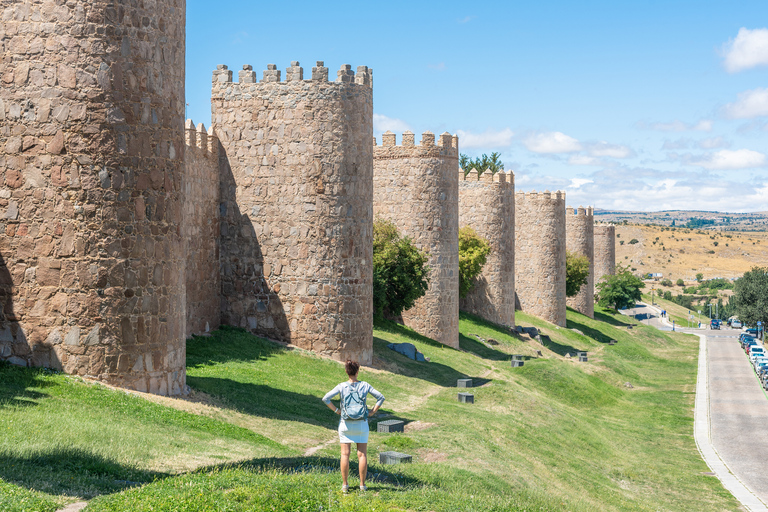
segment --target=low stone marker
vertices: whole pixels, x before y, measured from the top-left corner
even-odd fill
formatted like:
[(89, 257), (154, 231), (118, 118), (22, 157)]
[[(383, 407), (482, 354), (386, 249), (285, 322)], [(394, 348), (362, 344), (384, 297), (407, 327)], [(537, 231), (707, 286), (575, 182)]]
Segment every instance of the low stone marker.
[(511, 358), (511, 367), (513, 368), (520, 367), (524, 366), (523, 356), (521, 355), (512, 355)]
[(462, 388), (471, 388), (473, 387), (473, 383), (472, 379), (458, 379), (457, 382), (457, 387)]
[(377, 427), (377, 432), (381, 433), (385, 433), (404, 432), (404, 421), (398, 420), (387, 420), (378, 422)]
[(588, 362), (588, 358), (585, 354), (584, 356), (579, 356), (579, 362)]
[(617, 342), (617, 340), (613, 340), (613, 339), (609, 341), (609, 345), (615, 345)]
[(632, 328), (633, 330), (633, 325), (631, 324), (626, 327), (631, 330)]
[(412, 463), (412, 456), (403, 453), (392, 451), (385, 452), (379, 452), (379, 462), (382, 464), (391, 464)]
[(577, 351), (577, 355), (580, 357), (587, 357), (587, 352), (585, 351)]
[(462, 403), (474, 403), (474, 395), (470, 393), (461, 392), (459, 393), (458, 394), (458, 401)]

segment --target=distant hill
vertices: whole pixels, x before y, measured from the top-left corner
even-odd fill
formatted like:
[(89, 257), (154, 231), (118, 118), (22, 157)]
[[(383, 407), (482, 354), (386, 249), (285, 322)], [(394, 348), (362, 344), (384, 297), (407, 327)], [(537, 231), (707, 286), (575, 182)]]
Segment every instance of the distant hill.
[(654, 212), (626, 211), (595, 209), (594, 214), (596, 222), (611, 222), (617, 224), (625, 223), (632, 224), (654, 224), (663, 226), (692, 227), (705, 230), (728, 231), (768, 231), (768, 212), (738, 213), (733, 213), (710, 211), (670, 210)]

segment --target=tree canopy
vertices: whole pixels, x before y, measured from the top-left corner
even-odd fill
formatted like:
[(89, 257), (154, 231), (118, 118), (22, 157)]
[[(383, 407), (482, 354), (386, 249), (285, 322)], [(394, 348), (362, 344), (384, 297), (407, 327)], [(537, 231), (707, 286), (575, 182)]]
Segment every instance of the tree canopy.
[(500, 153), (494, 152), (489, 156), (485, 154), (474, 159), (469, 158), (467, 154), (460, 154), (459, 165), (467, 174), (473, 168), (482, 174), (484, 171), (489, 170), (494, 174), (499, 171), (504, 170), (504, 164), (500, 160)]
[(570, 251), (566, 251), (566, 297), (572, 297), (578, 294), (582, 286), (588, 282), (590, 262), (588, 258)]
[(473, 288), (476, 278), (480, 273), (486, 262), (486, 259), (491, 250), (489, 243), (485, 239), (481, 237), (469, 226), (465, 226), (459, 230), (459, 293), (462, 298)]
[(603, 280), (597, 284), (598, 294), (598, 304), (603, 307), (611, 308), (615, 310), (624, 309), (631, 307), (642, 298), (642, 292), (640, 291), (645, 285), (641, 279), (630, 272), (629, 268), (621, 265), (617, 265), (615, 275), (605, 276)]
[(756, 326), (757, 321), (761, 321), (765, 326), (768, 321), (768, 267), (754, 267), (735, 282), (734, 295), (731, 301), (734, 305), (739, 318), (745, 325)]

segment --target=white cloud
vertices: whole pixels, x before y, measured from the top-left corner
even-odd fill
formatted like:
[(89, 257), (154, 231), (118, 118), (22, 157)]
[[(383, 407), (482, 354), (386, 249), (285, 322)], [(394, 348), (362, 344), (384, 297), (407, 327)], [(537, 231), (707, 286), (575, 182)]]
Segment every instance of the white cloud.
[(621, 145), (610, 144), (603, 141), (592, 145), (589, 149), (589, 153), (593, 156), (597, 157), (626, 158), (633, 156), (633, 152), (629, 147)]
[(671, 122), (663, 122), (647, 123), (642, 121), (635, 124), (639, 129), (648, 129), (657, 131), (670, 132), (699, 131), (711, 131), (713, 124), (712, 120), (703, 119), (694, 124), (685, 123), (679, 120), (675, 120)]
[(756, 67), (763, 65), (768, 65), (768, 29), (764, 28), (751, 30), (742, 27), (739, 31), (735, 39), (730, 40), (723, 46), (724, 60), (724, 66), (728, 72), (733, 73)]
[(706, 155), (699, 160), (693, 160), (689, 163), (696, 165), (712, 170), (723, 170), (746, 169), (765, 166), (766, 162), (766, 155), (756, 151), (745, 149), (737, 150), (721, 150), (711, 154)]
[(572, 155), (567, 162), (571, 165), (600, 165), (601, 161), (597, 158), (592, 157), (584, 155)]
[(553, 154), (560, 153), (570, 153), (582, 150), (581, 145), (578, 140), (560, 132), (548, 132), (534, 135), (527, 138), (524, 143), (528, 150), (537, 153)]
[(768, 116), (768, 89), (759, 88), (739, 93), (736, 101), (728, 104), (723, 108), (723, 112), (726, 117), (733, 119), (741, 119)]
[(514, 137), (514, 133), (509, 127), (499, 131), (487, 130), (485, 132), (477, 134), (460, 130), (456, 132), (459, 138), (459, 148), (486, 148), (490, 149), (510, 146)]
[(594, 181), (590, 179), (578, 178), (572, 178), (571, 180), (570, 187), (568, 188), (572, 188), (576, 189), (579, 188), (583, 185), (594, 183)]
[(373, 113), (373, 124), (374, 132), (378, 133), (382, 133), (389, 130), (393, 132), (400, 133), (404, 131), (410, 130), (410, 126), (406, 122), (399, 119), (388, 117), (384, 115)]
[(697, 144), (699, 148), (704, 149), (712, 149), (725, 148), (730, 146), (730, 142), (721, 136), (715, 137), (707, 138), (700, 140)]

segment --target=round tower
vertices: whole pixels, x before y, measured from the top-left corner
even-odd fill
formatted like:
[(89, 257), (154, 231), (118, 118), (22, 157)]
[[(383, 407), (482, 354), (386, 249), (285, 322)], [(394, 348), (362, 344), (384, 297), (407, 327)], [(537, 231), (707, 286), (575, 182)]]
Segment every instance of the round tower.
[(459, 303), (458, 254), (458, 138), (447, 133), (441, 134), (436, 145), (434, 134), (427, 131), (422, 134), (421, 144), (416, 145), (413, 132), (404, 132), (401, 146), (396, 145), (396, 135), (390, 132), (383, 134), (381, 147), (374, 144), (374, 217), (391, 220), (397, 227), (401, 235), (410, 237), (418, 248), (429, 253), (430, 281), (428, 292), (409, 310), (402, 313), (404, 323), (418, 332), (448, 346), (457, 348), (459, 344), (458, 321)]
[(587, 283), (582, 286), (577, 295), (567, 298), (567, 305), (585, 315), (594, 318), (594, 216), (592, 207), (585, 208), (580, 206), (577, 209), (566, 207), (566, 249), (572, 253), (587, 257), (589, 261), (589, 273)]
[(232, 83), (232, 72), (222, 65), (213, 73), (212, 96), (213, 125), (220, 142), (221, 198), (222, 322), (244, 327), (260, 335), (280, 340), (344, 361), (348, 358), (370, 365), (372, 358), (372, 100), (372, 70), (360, 65), (355, 73), (348, 64), (341, 67), (334, 82), (328, 81), (328, 69), (320, 61), (312, 70), (311, 79), (304, 79), (303, 68), (295, 61), (286, 71), (285, 81), (275, 65), (269, 64), (260, 82), (250, 65), (242, 66), (238, 82)]
[(596, 285), (602, 280), (604, 276), (615, 274), (615, 243), (616, 237), (614, 224), (594, 224), (594, 284)]
[(553, 193), (547, 192), (515, 193), (515, 284), (516, 306), (527, 313), (532, 314), (558, 326), (566, 326), (566, 260), (565, 193), (560, 191)]
[(459, 169), (459, 227), (469, 226), (489, 242), (491, 249), (482, 272), (476, 280), (475, 285), (466, 297), (460, 298), (460, 309), (473, 313), (491, 322), (514, 328), (515, 226), (514, 220), (515, 210), (514, 177), (512, 172), (507, 173), (503, 171), (493, 174), (488, 170), (481, 175), (474, 169), (467, 173)]
[(119, 3), (109, 0), (71, 0), (66, 2), (4, 1), (0, 46), (5, 53), (0, 69), (0, 169), (3, 173), (0, 185), (0, 298), (4, 303), (0, 324), (0, 357), (17, 364), (56, 367), (70, 373), (91, 376), (118, 386), (163, 394), (179, 394), (185, 391), (184, 266), (180, 228), (184, 140), (185, 0)]

